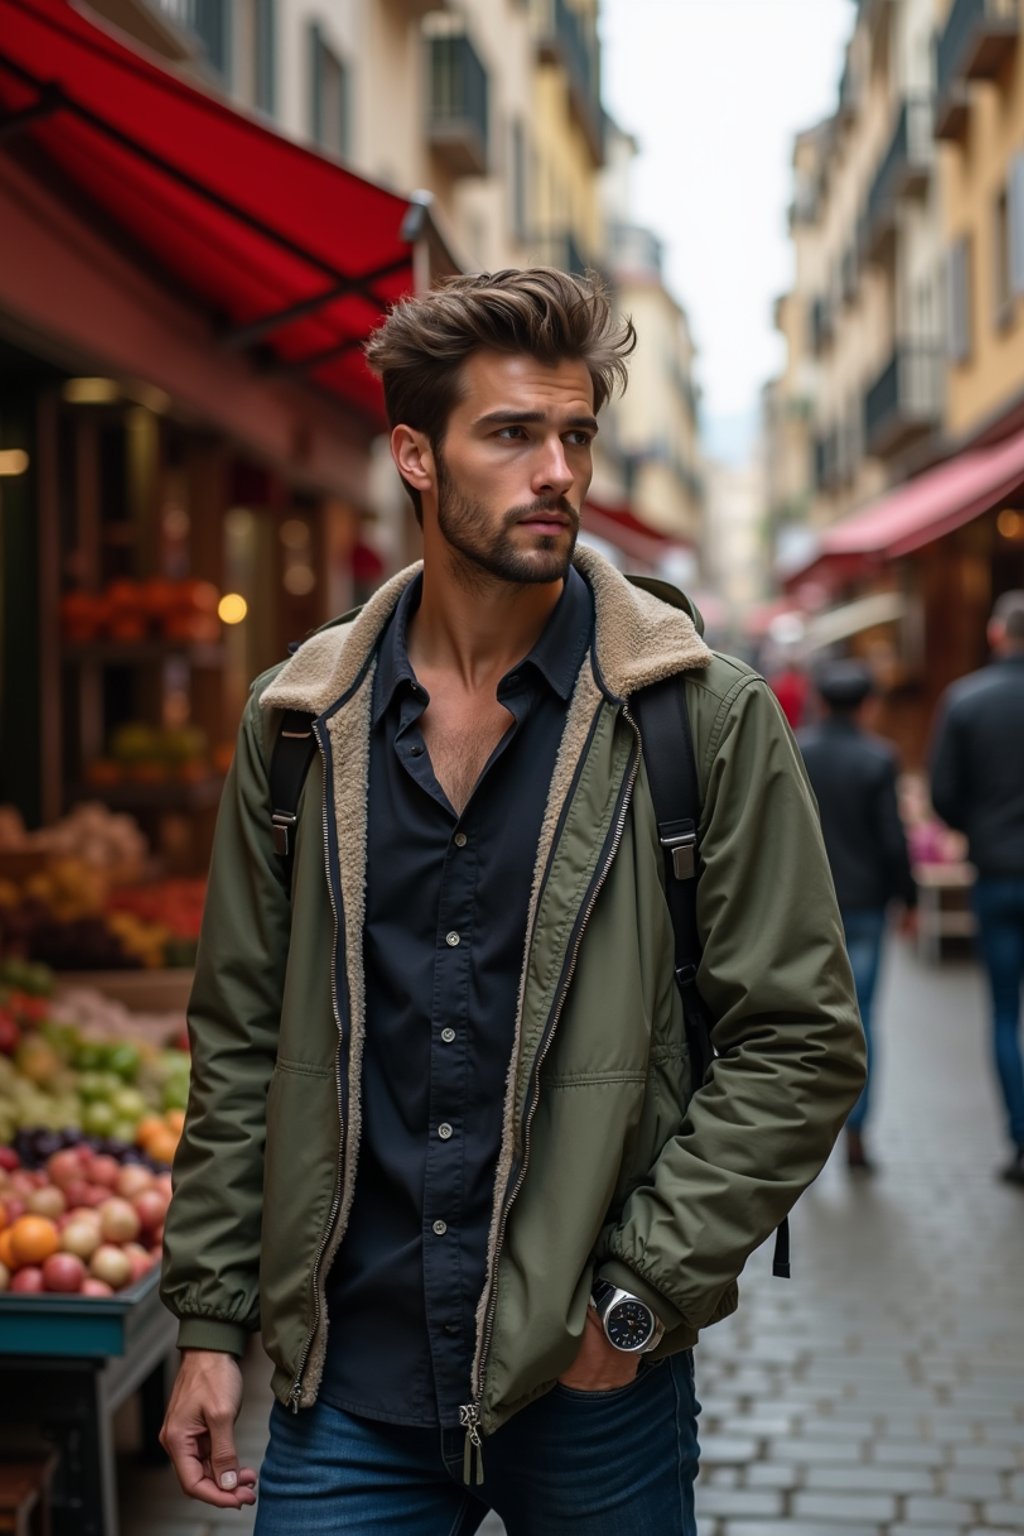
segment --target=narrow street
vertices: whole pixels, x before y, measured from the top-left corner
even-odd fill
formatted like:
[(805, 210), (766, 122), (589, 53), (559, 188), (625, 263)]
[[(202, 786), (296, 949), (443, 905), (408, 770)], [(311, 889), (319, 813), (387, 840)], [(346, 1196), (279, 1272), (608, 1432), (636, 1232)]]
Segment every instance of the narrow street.
[[(875, 1181), (852, 1182), (837, 1158), (802, 1200), (794, 1217), (794, 1276), (790, 1283), (771, 1279), (768, 1249), (750, 1264), (738, 1316), (707, 1334), (697, 1354), (704, 1458), (698, 1497), (702, 1536), (1015, 1536), (1024, 1530), (1024, 1195), (995, 1181), (993, 1171), (1005, 1154), (987, 1056), (986, 1008), (980, 976), (967, 962), (925, 967), (902, 945), (892, 946), (878, 1004), (882, 1052), (872, 1142), (882, 1166)], [(252, 1528), (249, 1516), (213, 1516), (179, 1497), (170, 1472), (137, 1472), (126, 1461), (123, 1472), (123, 1536), (213, 1536)], [(238, 1431), (243, 1456), (259, 1461), (267, 1409), (264, 1362), (257, 1355), (249, 1366), (250, 1394)], [(488, 1521), (485, 1536), (500, 1536), (501, 1524)]]

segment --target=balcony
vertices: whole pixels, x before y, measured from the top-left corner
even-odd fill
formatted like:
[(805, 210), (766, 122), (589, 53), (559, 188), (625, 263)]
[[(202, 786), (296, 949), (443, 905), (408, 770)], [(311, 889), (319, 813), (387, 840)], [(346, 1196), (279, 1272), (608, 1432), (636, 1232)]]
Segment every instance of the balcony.
[(925, 99), (908, 99), (903, 102), (892, 139), (876, 174), (868, 195), (865, 228), (865, 254), (869, 260), (881, 260), (895, 237), (899, 221), (899, 206), (904, 199), (926, 190), (934, 164), (933, 115), (931, 100)]
[(996, 78), (1017, 45), (1021, 30), (1018, 0), (955, 0), (937, 47), (937, 95), (936, 136), (953, 141), (963, 141), (968, 113), (968, 81)]
[(834, 336), (834, 319), (828, 299), (824, 297), (818, 297), (812, 301), (810, 309), (810, 335), (812, 351), (817, 356), (822, 355), (831, 344)]
[(865, 442), (868, 455), (886, 457), (936, 430), (941, 422), (942, 351), (939, 346), (919, 343), (900, 343), (885, 369), (865, 395)]
[(840, 436), (838, 428), (833, 428), (813, 438), (811, 446), (812, 452), (812, 481), (815, 491), (821, 494), (828, 494), (837, 489), (840, 483), (839, 459), (840, 455)]
[(570, 230), (548, 231), (532, 242), (533, 260), (542, 265), (550, 266), (575, 276), (584, 276), (587, 271), (597, 271), (595, 263), (588, 261), (574, 232)]
[(595, 166), (600, 167), (604, 161), (604, 114), (600, 96), (600, 50), (596, 31), (588, 17), (572, 8), (567, 0), (535, 0), (538, 23), (538, 56), (542, 62), (562, 65), (567, 77), (571, 110), (586, 139)]
[(428, 102), (427, 135), (429, 145), (454, 176), (486, 174), (488, 167), (489, 122), (489, 96), (487, 71), (469, 36), (462, 31), (429, 36), (426, 40), (428, 53)]

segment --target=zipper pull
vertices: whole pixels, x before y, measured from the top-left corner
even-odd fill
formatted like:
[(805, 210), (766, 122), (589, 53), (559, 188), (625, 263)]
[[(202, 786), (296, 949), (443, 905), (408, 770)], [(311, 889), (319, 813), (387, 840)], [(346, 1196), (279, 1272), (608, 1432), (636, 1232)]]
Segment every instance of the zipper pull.
[(295, 1381), (289, 1397), (289, 1408), (292, 1413), (297, 1415), (300, 1407), (301, 1387), (301, 1377)]
[(475, 1402), (459, 1408), (460, 1423), (466, 1430), (463, 1469), (464, 1483), (468, 1486), (480, 1486), (484, 1480), (484, 1474), (482, 1450), (482, 1439), (479, 1428), (479, 1408)]

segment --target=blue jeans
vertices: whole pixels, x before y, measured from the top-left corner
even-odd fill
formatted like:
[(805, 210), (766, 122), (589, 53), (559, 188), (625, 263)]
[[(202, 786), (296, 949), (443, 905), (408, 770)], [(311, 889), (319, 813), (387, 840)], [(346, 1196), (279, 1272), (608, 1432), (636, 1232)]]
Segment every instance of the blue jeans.
[(471, 1488), (463, 1483), (464, 1431), (402, 1427), (356, 1417), (322, 1403), (294, 1415), (275, 1403), (270, 1417), (270, 1441), (260, 1474), (256, 1536), (470, 1536), (493, 1509), (512, 1536), (696, 1536), (693, 1485), (698, 1466), (697, 1417), (691, 1351), (642, 1368), (634, 1384), (611, 1392), (584, 1393), (559, 1386), (521, 1411), (483, 1444), (484, 1482)]
[(1020, 1042), (1021, 988), (1024, 978), (1024, 877), (1008, 879), (982, 879), (976, 883), (973, 895), (974, 908), (978, 922), (978, 947), (988, 974), (993, 1011), (993, 1048), (997, 1075), (1005, 1105), (1010, 1136), (1018, 1146), (1024, 1148), (1024, 1062)]
[(872, 1010), (880, 964), (881, 951), (886, 921), (885, 909), (841, 912), (847, 950), (852, 970), (858, 1004), (865, 1037), (867, 1056), (867, 1075), (862, 1093), (849, 1115), (846, 1123), (849, 1130), (857, 1132), (861, 1131), (868, 1117), (874, 1049), (873, 1045)]

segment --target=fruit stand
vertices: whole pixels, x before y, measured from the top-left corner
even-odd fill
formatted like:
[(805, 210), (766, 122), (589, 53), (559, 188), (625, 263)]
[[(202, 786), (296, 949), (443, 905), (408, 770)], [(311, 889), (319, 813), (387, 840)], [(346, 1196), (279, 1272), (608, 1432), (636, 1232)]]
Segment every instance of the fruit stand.
[(40, 963), (9, 957), (0, 961), (0, 1455), (10, 1455), (13, 1441), (28, 1433), (58, 1453), (51, 1508), (56, 1536), (115, 1536), (117, 1523), (111, 1416), (132, 1392), (140, 1396), (144, 1448), (154, 1452), (165, 1399), (165, 1363), (173, 1347), (174, 1323), (157, 1295), (164, 1221), (171, 1192), (170, 1167), (184, 1120), (189, 1064), (182, 1009), (142, 1015), (83, 983), (67, 986)]
[(62, 1295), (0, 1295), (0, 1438), (10, 1427), (20, 1434), (28, 1423), (37, 1427), (59, 1453), (52, 1504), (53, 1536), (116, 1536), (118, 1519), (112, 1436), (112, 1416), (131, 1393), (140, 1393), (143, 1450), (155, 1450), (166, 1401), (166, 1363), (174, 1342), (174, 1321), (159, 1302), (157, 1270), (153, 1269), (133, 1286), (107, 1298)]

